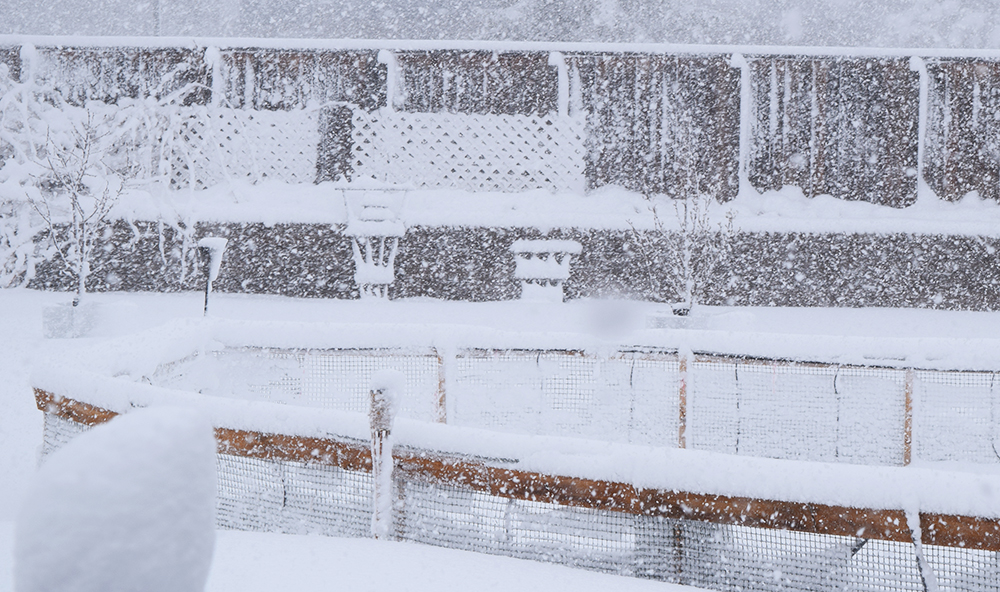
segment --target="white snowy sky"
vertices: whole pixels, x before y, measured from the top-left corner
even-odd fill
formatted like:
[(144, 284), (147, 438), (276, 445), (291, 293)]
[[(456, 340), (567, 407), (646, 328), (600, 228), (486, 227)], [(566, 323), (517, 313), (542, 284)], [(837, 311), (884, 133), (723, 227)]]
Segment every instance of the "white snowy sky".
[(479, 39), (501, 39), (525, 41), (581, 41), (902, 47), (1000, 48), (1000, 6), (993, 0), (367, 0), (177, 0), (0, 0), (0, 34), (69, 35), (146, 35), (224, 37)]

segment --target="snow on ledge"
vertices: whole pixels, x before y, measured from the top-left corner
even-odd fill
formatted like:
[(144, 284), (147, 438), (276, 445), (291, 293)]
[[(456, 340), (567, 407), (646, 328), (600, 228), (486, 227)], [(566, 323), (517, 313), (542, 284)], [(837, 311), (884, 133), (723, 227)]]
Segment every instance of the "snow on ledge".
[[(781, 191), (761, 193), (746, 191), (730, 202), (710, 204), (708, 212), (713, 226), (724, 225), (731, 214), (735, 230), (747, 232), (892, 234), (941, 234), (963, 236), (1000, 237), (1000, 205), (971, 194), (956, 202), (925, 198), (906, 208), (895, 208), (825, 196), (807, 198), (796, 188), (786, 188)], [(651, 199), (614, 185), (585, 193), (553, 193), (543, 189), (518, 193), (474, 192), (446, 189), (405, 189), (398, 218), (408, 227), (420, 226), (515, 227), (534, 228), (543, 232), (558, 228), (585, 228), (625, 231), (657, 228), (652, 208), (656, 204), (660, 226), (668, 231), (680, 226), (669, 199), (660, 195)], [(347, 201), (354, 187), (331, 183), (294, 185), (271, 181), (254, 184), (233, 181), (200, 191), (172, 191), (157, 187), (130, 195), (121, 201), (113, 214), (131, 220), (176, 220), (209, 222), (345, 224), (349, 221)], [(396, 193), (400, 188), (385, 188)]]
[(325, 50), (375, 50), (416, 51), (441, 50), (494, 51), (625, 52), (635, 52), (659, 54), (722, 54), (857, 57), (933, 57), (1000, 58), (1000, 49), (900, 48), (826, 46), (740, 45), (729, 44), (709, 45), (665, 43), (548, 42), (461, 40), (359, 39), (257, 38), (105, 36), (75, 36), (11, 35), (0, 35), (0, 46), (30, 44), (42, 47), (96, 47), (189, 48), (194, 49), (212, 47), (223, 49), (240, 48)]

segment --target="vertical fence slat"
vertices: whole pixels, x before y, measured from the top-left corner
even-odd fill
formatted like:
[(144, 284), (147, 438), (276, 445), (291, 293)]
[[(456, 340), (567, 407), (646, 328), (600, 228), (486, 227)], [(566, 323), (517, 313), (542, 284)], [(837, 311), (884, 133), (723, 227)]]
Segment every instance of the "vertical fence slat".
[(913, 436), (913, 414), (914, 410), (913, 406), (914, 386), (915, 374), (914, 370), (907, 368), (905, 374), (904, 397), (905, 397), (904, 406), (903, 445), (903, 465), (905, 466), (910, 464), (912, 460)]
[(686, 353), (680, 353), (678, 358), (679, 366), (679, 412), (678, 435), (678, 448), (683, 449), (687, 447), (687, 437), (686, 433), (687, 429), (688, 401), (688, 369), (689, 355)]

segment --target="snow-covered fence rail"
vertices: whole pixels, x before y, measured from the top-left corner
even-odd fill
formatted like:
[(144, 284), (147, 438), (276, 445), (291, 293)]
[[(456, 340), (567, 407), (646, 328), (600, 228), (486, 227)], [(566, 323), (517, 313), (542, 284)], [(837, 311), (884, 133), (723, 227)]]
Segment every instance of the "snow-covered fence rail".
[(632, 349), (604, 352), (578, 350), (465, 348), (448, 351), (433, 349), (316, 349), (230, 348), (162, 366), (152, 377), (154, 384), (238, 398), (358, 412), (365, 410), (369, 380), (379, 368), (394, 368), (407, 375), (406, 388), (400, 395), (402, 417), (498, 431), (584, 438), (659, 447), (682, 447), (735, 455), (856, 464), (899, 466), (915, 461), (955, 461), (992, 464), (1000, 462), (1000, 386), (993, 371), (967, 372), (773, 360), (700, 353), (680, 357), (674, 350)]
[[(916, 469), (845, 468), (837, 472), (807, 463), (758, 462), (676, 453), (664, 458), (644, 457), (641, 449), (610, 451), (620, 478), (593, 476), (600, 457), (585, 449), (553, 462), (553, 452), (580, 441), (526, 441), (522, 438), (491, 442), (487, 433), (394, 431), (392, 478), (395, 491), (390, 533), (396, 539), (546, 561), (721, 590), (918, 589), (1000, 590), (1000, 524), (995, 499), (984, 492), (996, 489), (994, 477), (950, 474)], [(372, 451), (362, 438), (299, 435), (272, 421), (268, 429), (248, 429), (232, 423), (254, 415), (246, 408), (226, 419), (215, 414), (219, 473), (218, 522), (221, 527), (251, 530), (369, 536), (372, 513)], [(110, 420), (132, 407), (169, 402), (160, 393), (128, 394), (110, 383), (96, 387), (106, 407), (35, 388), (36, 403), (45, 414), (45, 452), (50, 453), (81, 431)], [(644, 468), (630, 479), (620, 469), (621, 453), (636, 455), (629, 466)], [(325, 429), (344, 434), (353, 430), (343, 423)], [(428, 440), (446, 448), (427, 448)], [(462, 443), (481, 452), (460, 450)], [(967, 512), (947, 511), (962, 506)]]
[[(663, 193), (678, 196), (707, 192), (724, 201), (737, 193), (742, 176), (759, 191), (798, 186), (806, 195), (826, 194), (904, 208), (916, 199), (919, 175), (942, 199), (955, 200), (970, 192), (996, 199), (1000, 172), (1000, 130), (997, 126), (997, 59), (992, 57), (922, 56), (894, 52), (867, 55), (809, 52), (798, 55), (754, 53), (625, 51), (613, 47), (548, 51), (534, 48), (401, 50), (231, 47), (215, 48), (71, 46), (0, 46), (0, 59), (16, 80), (31, 76), (58, 89), (68, 102), (162, 96), (186, 88), (182, 102), (253, 111), (288, 111), (351, 104), (367, 114), (386, 108), (410, 115), (463, 117), (469, 123), (480, 117), (572, 117), (586, 121), (585, 179), (588, 189), (615, 183), (645, 193)], [(320, 158), (316, 180), (341, 178), (347, 170), (349, 150), (338, 149), (353, 139), (348, 125), (324, 126), (318, 151), (336, 158)], [(415, 130), (411, 148), (423, 140)]]

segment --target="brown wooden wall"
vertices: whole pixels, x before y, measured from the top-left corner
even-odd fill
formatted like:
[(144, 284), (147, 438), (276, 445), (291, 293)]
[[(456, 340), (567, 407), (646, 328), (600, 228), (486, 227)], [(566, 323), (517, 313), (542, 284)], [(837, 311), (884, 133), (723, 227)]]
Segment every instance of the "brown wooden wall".
[(977, 191), (982, 198), (1000, 200), (1000, 62), (988, 60), (954, 59), (937, 59), (927, 61), (930, 86), (928, 96), (928, 126), (925, 143), (925, 178), (939, 197), (950, 201), (959, 199), (971, 191)]
[(348, 51), (322, 51), (255, 49), (251, 48), (221, 51), (222, 65), (220, 71), (222, 78), (220, 85), (224, 98), (221, 104), (240, 109), (273, 110), (289, 110), (303, 108), (310, 104), (320, 105), (331, 102), (349, 102), (373, 110), (386, 104), (386, 67), (377, 61), (377, 50)]
[[(748, 55), (752, 101), (747, 169), (751, 183), (761, 192), (796, 185), (808, 196), (825, 194), (897, 207), (909, 205), (916, 199), (920, 79), (907, 57)], [(588, 112), (589, 136), (587, 179), (590, 189), (615, 183), (640, 192), (678, 196), (707, 192), (723, 202), (737, 194), (739, 162), (740, 70), (729, 65), (729, 54), (675, 55), (616, 52), (567, 53), (572, 108)], [(38, 47), (42, 67), (35, 69), (73, 102), (153, 95), (159, 98), (186, 87), (185, 102), (207, 104), (216, 88), (218, 104), (235, 108), (288, 110), (343, 101), (371, 110), (387, 105), (387, 71), (376, 50), (232, 49), (221, 50), (217, 81), (203, 49)], [(926, 58), (929, 80), (923, 178), (942, 199), (955, 200), (974, 190), (983, 198), (1000, 200), (1000, 61), (981, 58)], [(397, 108), (413, 112), (546, 115), (559, 110), (559, 75), (545, 51), (437, 51), (397, 51), (399, 95)], [(335, 162), (343, 146), (323, 146), (318, 180), (335, 178), (346, 169)], [(334, 145), (350, 136), (344, 117), (336, 116), (324, 125)], [(2, 47), (0, 57), (16, 80), (22, 73), (18, 47)]]
[(16, 47), (0, 47), (0, 63), (7, 66), (9, 78), (16, 81), (20, 79), (20, 64), (19, 49)]
[(614, 184), (645, 193), (661, 193), (680, 198), (703, 193), (724, 201), (734, 197), (738, 189), (739, 128), (739, 71), (730, 67), (726, 56), (684, 56), (600, 53), (569, 55), (572, 70), (571, 79), (579, 82), (579, 88), (571, 88), (571, 95), (580, 97), (580, 107), (589, 112), (589, 143), (587, 177), (590, 188)]
[(826, 194), (849, 200), (859, 200), (897, 207), (909, 206), (916, 198), (919, 92), (919, 75), (909, 69), (909, 60), (901, 58), (802, 58), (779, 56), (757, 56), (750, 59), (753, 106), (751, 148), (748, 171), (751, 182), (759, 191), (775, 190), (785, 186), (798, 186), (807, 197)]
[(400, 93), (402, 102), (395, 107), (410, 112), (449, 112), (453, 113), (523, 115), (551, 113), (556, 110), (557, 92), (557, 69), (548, 64), (549, 52), (431, 51), (410, 51), (397, 54), (400, 76)]
[(71, 104), (81, 104), (89, 99), (113, 103), (122, 98), (134, 98), (151, 96), (162, 98), (182, 89), (188, 89), (180, 99), (184, 104), (203, 103), (209, 99), (211, 81), (205, 65), (203, 50), (195, 49), (163, 48), (152, 49), (124, 47), (118, 48), (82, 48), (59, 47), (55, 48), (39, 48), (38, 52), (45, 65), (36, 69), (37, 76), (60, 92), (62, 97)]

